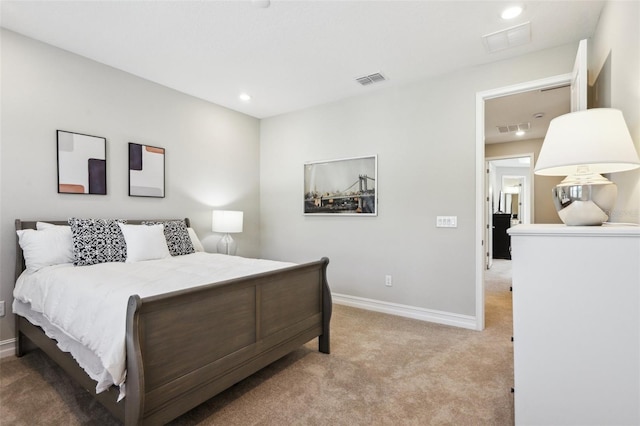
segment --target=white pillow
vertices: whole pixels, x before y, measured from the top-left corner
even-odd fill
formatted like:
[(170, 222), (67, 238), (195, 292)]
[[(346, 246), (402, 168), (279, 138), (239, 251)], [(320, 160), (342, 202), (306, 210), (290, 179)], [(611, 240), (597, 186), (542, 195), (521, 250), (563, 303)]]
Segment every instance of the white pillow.
[(45, 222), (38, 222), (40, 221), (36, 222), (36, 229), (39, 230), (43, 230), (52, 228), (57, 227), (65, 227), (70, 228), (70, 226), (68, 225), (56, 225), (51, 223)]
[(127, 255), (126, 262), (128, 263), (146, 260), (160, 259), (170, 256), (164, 233), (164, 225), (135, 225), (118, 223), (123, 233), (127, 248)]
[(193, 229), (192, 228), (188, 228), (188, 233), (195, 251), (198, 252), (203, 252), (205, 251), (203, 246), (197, 235)]
[[(57, 245), (55, 249), (60, 251), (57, 255), (66, 260), (68, 256), (69, 251), (73, 253), (73, 236), (71, 232), (71, 239), (66, 238)], [(60, 228), (66, 229), (70, 231), (70, 225), (58, 225), (46, 222), (42, 222), (38, 221), (36, 224), (36, 229), (39, 231), (53, 228), (57, 228), (59, 232), (64, 233), (68, 231), (61, 231)], [(66, 261), (62, 263), (67, 263)], [(75, 254), (74, 257), (75, 260)]]
[(73, 263), (74, 259), (71, 229), (67, 226), (53, 226), (40, 230), (27, 229), (16, 231), (19, 239), (19, 244), (23, 251), (27, 271), (34, 272), (44, 267), (60, 264), (69, 263)]

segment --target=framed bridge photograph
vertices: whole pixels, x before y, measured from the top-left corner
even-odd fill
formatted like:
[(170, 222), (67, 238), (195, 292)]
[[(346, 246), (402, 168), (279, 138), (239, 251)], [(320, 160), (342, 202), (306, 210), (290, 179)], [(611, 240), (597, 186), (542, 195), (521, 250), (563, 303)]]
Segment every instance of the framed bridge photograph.
[(377, 155), (322, 161), (308, 162), (304, 164), (304, 215), (332, 215), (336, 214), (360, 216), (377, 216)]

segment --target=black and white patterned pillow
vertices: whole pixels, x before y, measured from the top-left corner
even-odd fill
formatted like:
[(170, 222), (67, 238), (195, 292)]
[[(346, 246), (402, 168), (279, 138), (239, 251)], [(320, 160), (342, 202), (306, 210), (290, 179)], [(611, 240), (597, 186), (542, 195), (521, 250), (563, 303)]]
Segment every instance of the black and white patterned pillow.
[(73, 245), (74, 259), (74, 265), (81, 266), (110, 262), (125, 262), (127, 257), (126, 244), (124, 237), (118, 223), (127, 223), (123, 220), (103, 219), (89, 219), (69, 218), (68, 222), (71, 228)]
[(155, 222), (145, 221), (143, 224), (151, 225), (158, 224), (164, 225), (164, 233), (169, 251), (172, 256), (176, 256), (190, 254), (195, 252), (193, 244), (189, 235), (187, 226), (183, 220), (174, 220), (170, 221), (161, 221)]

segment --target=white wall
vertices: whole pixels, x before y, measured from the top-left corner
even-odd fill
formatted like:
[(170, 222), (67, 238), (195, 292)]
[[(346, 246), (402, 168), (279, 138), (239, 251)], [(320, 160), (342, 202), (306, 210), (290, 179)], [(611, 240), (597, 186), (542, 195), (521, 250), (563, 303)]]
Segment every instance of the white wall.
[[(577, 48), (577, 43), (484, 66), (475, 67), (399, 88), (381, 89), (363, 96), (263, 120), (261, 126), (261, 232), (262, 256), (299, 261), (329, 256), (329, 276), (332, 292), (448, 313), (475, 316), (475, 231), (480, 224), (475, 223), (475, 97), (477, 92), (571, 72)], [(378, 154), (379, 215), (375, 217), (309, 217), (302, 214), (303, 180), (303, 162), (347, 157)], [(458, 215), (458, 228), (452, 229), (435, 227), (437, 215)], [(385, 274), (393, 275), (393, 287), (384, 287)]]
[[(609, 81), (604, 84), (606, 92), (603, 97), (610, 101), (610, 105), (602, 105), (622, 110), (625, 119), (635, 144), (636, 150), (640, 153), (640, 1), (608, 1), (603, 9), (594, 37), (589, 54), (590, 84), (593, 84), (610, 54)], [(618, 200), (611, 213), (610, 221), (640, 223), (640, 170), (611, 174), (609, 178), (618, 185)]]
[[(0, 300), (5, 300), (9, 313), (14, 276), (15, 242), (14, 219), (65, 219), (69, 217), (170, 218), (191, 217), (193, 225), (209, 251), (214, 251), (218, 236), (211, 233), (211, 212), (214, 207), (228, 207), (244, 211), (244, 233), (236, 235), (241, 255), (258, 256), (259, 250), (259, 120), (186, 95), (48, 45), (2, 30), (1, 110), (2, 118), (0, 157), (1, 164), (0, 249)], [(105, 137), (107, 141), (107, 180), (108, 196), (57, 194), (56, 135), (58, 129)], [(128, 141), (166, 148), (166, 198), (157, 199), (128, 196)], [(0, 319), (0, 341), (13, 337), (12, 315)]]

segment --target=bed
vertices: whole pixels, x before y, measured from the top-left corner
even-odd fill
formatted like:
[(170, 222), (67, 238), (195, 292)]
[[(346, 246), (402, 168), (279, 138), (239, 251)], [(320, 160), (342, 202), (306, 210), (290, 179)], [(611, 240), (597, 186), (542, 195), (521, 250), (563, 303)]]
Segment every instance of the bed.
[[(120, 401), (123, 389), (113, 385), (98, 393), (95, 382), (69, 353), (59, 349), (56, 341), (48, 337), (41, 327), (33, 324), (22, 315), (16, 314), (16, 355), (20, 357), (34, 348), (40, 348), (99, 401), (116, 417), (127, 425), (148, 424), (163, 424), (179, 416), (313, 339), (318, 338), (319, 351), (328, 354), (330, 350), (330, 323), (332, 304), (326, 274), (328, 258), (297, 265), (286, 265), (277, 269), (148, 296), (129, 295), (125, 311), (124, 349), (126, 353), (126, 396)], [(17, 243), (16, 256), (16, 282), (26, 268), (22, 247)], [(36, 229), (36, 221), (15, 220), (16, 231)], [(41, 221), (54, 225), (67, 225), (60, 221)], [(142, 224), (141, 220), (128, 220), (127, 224)], [(194, 254), (184, 259), (195, 259), (205, 254)], [(188, 228), (189, 219), (183, 221)]]

